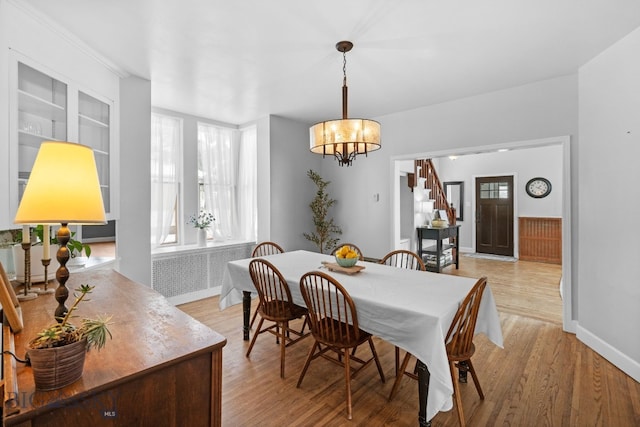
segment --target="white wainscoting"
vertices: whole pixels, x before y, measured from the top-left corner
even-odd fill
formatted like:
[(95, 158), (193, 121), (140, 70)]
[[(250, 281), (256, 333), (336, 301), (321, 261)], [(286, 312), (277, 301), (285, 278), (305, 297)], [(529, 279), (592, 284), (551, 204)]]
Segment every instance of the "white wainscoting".
[(176, 305), (212, 296), (219, 295), (226, 262), (250, 257), (251, 252), (256, 242), (248, 242), (232, 243), (226, 242), (224, 243), (210, 243), (205, 247), (190, 246), (163, 248), (152, 254), (152, 271), (153, 289), (165, 296), (172, 304)]

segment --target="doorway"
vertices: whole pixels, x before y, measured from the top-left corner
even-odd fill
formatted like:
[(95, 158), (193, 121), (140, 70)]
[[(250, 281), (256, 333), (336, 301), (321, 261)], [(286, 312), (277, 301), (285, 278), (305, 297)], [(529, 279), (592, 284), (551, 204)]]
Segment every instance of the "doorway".
[(514, 251), (513, 215), (514, 211), (513, 176), (495, 176), (491, 177), (478, 177), (475, 182), (476, 208), (476, 252), (481, 253), (500, 255), (513, 257)]
[[(572, 202), (571, 187), (570, 146), (571, 138), (567, 136), (554, 137), (534, 140), (520, 141), (490, 145), (461, 148), (453, 148), (441, 151), (429, 151), (410, 153), (391, 157), (391, 183), (390, 190), (392, 203), (390, 208), (392, 225), (390, 240), (391, 245), (400, 245), (400, 235), (399, 181), (403, 163), (418, 158), (443, 158), (449, 156), (469, 155), (493, 152), (504, 150), (535, 148), (549, 146), (561, 146), (563, 192), (562, 203), (562, 273), (561, 288), (563, 312), (563, 330), (572, 333), (576, 332), (577, 324), (572, 315), (572, 304), (575, 297), (572, 284), (572, 237), (571, 208)], [(475, 212), (472, 212), (470, 219), (474, 229), (469, 237), (469, 241), (475, 238)], [(469, 202), (469, 208), (474, 208), (475, 193)], [(475, 240), (469, 247), (469, 252), (475, 251)], [(475, 186), (473, 180), (468, 185), (475, 192)], [(514, 236), (517, 236), (517, 230), (513, 230)], [(515, 191), (515, 199), (519, 197)], [(515, 246), (513, 252), (518, 252)], [(518, 222), (514, 221), (515, 228)]]

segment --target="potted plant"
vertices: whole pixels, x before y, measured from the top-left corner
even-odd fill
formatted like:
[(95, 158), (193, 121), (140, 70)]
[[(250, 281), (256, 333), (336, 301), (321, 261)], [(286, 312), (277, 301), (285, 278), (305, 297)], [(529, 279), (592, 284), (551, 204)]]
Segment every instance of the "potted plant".
[(333, 235), (341, 235), (342, 231), (340, 227), (334, 223), (333, 218), (328, 218), (328, 210), (336, 203), (336, 199), (331, 199), (326, 191), (326, 187), (330, 184), (330, 181), (326, 181), (317, 173), (310, 169), (307, 173), (308, 177), (313, 181), (317, 188), (316, 195), (309, 205), (313, 215), (313, 222), (316, 229), (311, 233), (303, 233), (304, 237), (318, 246), (320, 253), (324, 253), (325, 250), (330, 251), (335, 248), (339, 240)]
[(94, 319), (83, 318), (77, 328), (69, 321), (79, 304), (91, 293), (95, 287), (87, 284), (81, 284), (74, 295), (76, 299), (64, 317), (54, 324), (42, 330), (29, 343), (26, 358), (33, 370), (35, 385), (37, 390), (51, 390), (63, 387), (77, 381), (82, 375), (86, 351), (91, 348), (99, 350), (105, 346), (107, 337), (112, 338), (111, 333), (108, 328), (111, 316), (100, 316)]

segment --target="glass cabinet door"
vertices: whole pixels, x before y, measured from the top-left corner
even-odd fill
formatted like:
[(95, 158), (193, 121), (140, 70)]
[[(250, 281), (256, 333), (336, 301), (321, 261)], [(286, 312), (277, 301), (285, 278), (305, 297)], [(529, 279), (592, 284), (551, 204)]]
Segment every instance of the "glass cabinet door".
[(18, 203), (21, 199), (33, 165), (42, 141), (65, 141), (67, 137), (67, 85), (37, 70), (19, 62), (18, 67)]
[(95, 98), (79, 90), (78, 95), (78, 109), (79, 113), (78, 117), (79, 143), (91, 147), (94, 151), (95, 157), (105, 210), (106, 213), (110, 213), (110, 105)]

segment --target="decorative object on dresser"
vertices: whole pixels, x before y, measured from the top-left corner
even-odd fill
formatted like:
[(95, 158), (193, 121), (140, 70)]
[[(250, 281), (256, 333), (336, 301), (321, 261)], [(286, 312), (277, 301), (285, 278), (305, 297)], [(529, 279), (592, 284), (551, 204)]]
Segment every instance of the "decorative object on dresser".
[(66, 265), (70, 257), (70, 252), (67, 244), (72, 236), (67, 224), (102, 224), (106, 222), (101, 190), (93, 150), (89, 147), (77, 143), (48, 141), (41, 144), (14, 221), (17, 224), (62, 224), (57, 233), (59, 246), (56, 256), (60, 264), (56, 272), (56, 278), (59, 284), (54, 295), (59, 304), (55, 311), (55, 319), (63, 319), (67, 312), (65, 305), (69, 292), (65, 285), (70, 275)]
[(353, 47), (353, 43), (349, 41), (341, 41), (336, 44), (336, 49), (343, 54), (342, 115), (342, 119), (336, 119), (317, 123), (310, 128), (310, 149), (313, 153), (325, 155), (333, 155), (341, 166), (350, 166), (357, 155), (362, 154), (366, 155), (371, 152), (379, 149), (381, 145), (380, 138), (380, 123), (367, 119), (348, 119), (348, 92), (346, 70), (346, 55)]
[(26, 357), (33, 370), (35, 386), (37, 390), (54, 390), (70, 384), (78, 380), (82, 376), (86, 351), (92, 347), (100, 350), (106, 343), (107, 334), (111, 339), (111, 333), (107, 327), (112, 316), (98, 316), (94, 319), (83, 318), (79, 327), (72, 325), (69, 321), (72, 315), (78, 306), (95, 287), (85, 284), (76, 289), (75, 301), (62, 320), (42, 330), (29, 342)]

